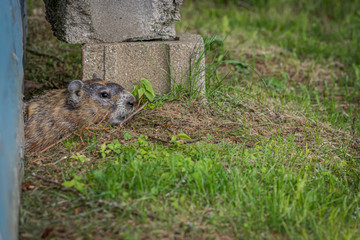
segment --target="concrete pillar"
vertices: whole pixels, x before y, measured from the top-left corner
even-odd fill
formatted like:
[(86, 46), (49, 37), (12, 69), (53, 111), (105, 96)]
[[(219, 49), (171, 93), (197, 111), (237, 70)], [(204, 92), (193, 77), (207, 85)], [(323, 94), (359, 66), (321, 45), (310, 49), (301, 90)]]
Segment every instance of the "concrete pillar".
[(84, 43), (82, 50), (82, 80), (91, 79), (93, 73), (97, 73), (106, 80), (119, 83), (128, 90), (132, 90), (134, 85), (142, 78), (147, 78), (152, 83), (156, 93), (166, 93), (179, 84), (184, 84), (188, 87), (190, 78), (197, 88), (201, 88), (204, 84), (205, 78), (204, 71), (205, 67), (204, 44), (201, 36), (190, 34), (176, 35), (174, 21), (180, 19), (179, 13), (182, 0), (86, 0), (79, 1), (75, 0), (59, 1), (45, 0), (46, 8), (46, 18), (51, 24), (55, 35), (61, 40), (71, 43)]
[(69, 43), (84, 43), (105, 42), (110, 43), (129, 41), (161, 39), (166, 40), (175, 39), (176, 35), (174, 21), (180, 21), (180, 15), (179, 11), (183, 0), (85, 0), (68, 0), (64, 1), (44, 0), (46, 7), (46, 18), (50, 23), (55, 34), (59, 39)]
[(127, 89), (132, 90), (134, 85), (138, 83), (141, 78), (146, 78), (152, 83), (155, 92), (161, 94), (167, 93), (173, 88), (180, 84), (187, 86), (190, 79), (199, 89), (204, 82), (204, 70), (205, 66), (204, 49), (204, 44), (201, 36), (192, 34), (182, 34), (177, 41), (156, 41), (95, 44), (85, 44), (82, 49), (83, 68), (82, 79), (91, 79), (93, 73), (97, 73), (105, 80), (118, 83)]

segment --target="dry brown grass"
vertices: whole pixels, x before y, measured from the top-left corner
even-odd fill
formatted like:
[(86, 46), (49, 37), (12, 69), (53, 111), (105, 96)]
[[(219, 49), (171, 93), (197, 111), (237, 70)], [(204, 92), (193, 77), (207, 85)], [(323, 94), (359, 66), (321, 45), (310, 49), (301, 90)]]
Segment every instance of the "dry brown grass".
[[(147, 109), (137, 116), (124, 127), (110, 129), (105, 125), (84, 129), (73, 135), (76, 139), (70, 139), (73, 143), (71, 150), (72, 155), (83, 153), (89, 149), (89, 144), (82, 139), (98, 139), (97, 146), (93, 151), (94, 157), (99, 155), (99, 145), (117, 139), (124, 144), (132, 143), (141, 135), (149, 135), (151, 140), (159, 139), (169, 143), (172, 135), (183, 133), (207, 143), (218, 143), (225, 140), (230, 143), (241, 144), (247, 147), (252, 147), (258, 142), (279, 136), (285, 139), (292, 137), (300, 148), (311, 149), (317, 154), (316, 158), (321, 162), (321, 149), (326, 149), (335, 153), (341, 146), (349, 145), (347, 158), (359, 158), (360, 146), (360, 138), (346, 131), (335, 129), (328, 124), (312, 120), (298, 112), (276, 106), (281, 104), (269, 98), (267, 105), (246, 98), (241, 102), (236, 102), (224, 95), (223, 106), (219, 107), (213, 102), (208, 103), (198, 102), (190, 104), (188, 108), (185, 102), (176, 101), (166, 102), (160, 107), (153, 110)], [(68, 149), (61, 143), (53, 149), (29, 158), (29, 162), (42, 165), (50, 164), (68, 155)], [(126, 141), (122, 139), (124, 133), (132, 134), (132, 140)]]

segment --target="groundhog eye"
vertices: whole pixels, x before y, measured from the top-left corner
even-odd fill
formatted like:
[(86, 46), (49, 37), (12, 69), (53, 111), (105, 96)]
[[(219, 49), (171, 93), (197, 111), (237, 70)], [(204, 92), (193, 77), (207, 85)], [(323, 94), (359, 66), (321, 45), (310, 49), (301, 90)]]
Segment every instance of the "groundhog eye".
[(102, 92), (101, 95), (102, 98), (110, 98), (110, 95), (108, 93), (104, 92)]

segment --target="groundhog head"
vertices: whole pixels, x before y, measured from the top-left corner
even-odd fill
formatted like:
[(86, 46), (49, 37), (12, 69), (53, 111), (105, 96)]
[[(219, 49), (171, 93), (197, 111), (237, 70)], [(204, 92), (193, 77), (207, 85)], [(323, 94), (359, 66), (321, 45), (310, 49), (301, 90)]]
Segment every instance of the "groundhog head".
[(67, 89), (69, 94), (66, 102), (68, 110), (80, 110), (80, 112), (84, 113), (84, 117), (88, 118), (89, 114), (93, 116), (98, 115), (97, 119), (106, 117), (104, 120), (113, 125), (121, 123), (124, 120), (126, 116), (133, 112), (136, 99), (131, 93), (127, 91), (120, 85), (115, 83), (103, 81), (98, 74), (94, 74), (93, 77), (95, 79), (82, 82), (81, 80), (74, 80), (69, 84)]

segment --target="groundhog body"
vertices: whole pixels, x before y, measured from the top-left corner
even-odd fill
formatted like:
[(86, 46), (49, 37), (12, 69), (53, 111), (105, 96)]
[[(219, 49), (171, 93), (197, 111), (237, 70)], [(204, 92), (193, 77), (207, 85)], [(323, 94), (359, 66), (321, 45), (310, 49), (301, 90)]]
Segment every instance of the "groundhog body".
[(113, 125), (118, 124), (124, 120), (126, 116), (133, 112), (133, 108), (135, 100), (134, 96), (118, 84), (104, 81), (97, 77), (98, 75), (94, 74), (95, 79), (83, 82), (79, 80), (75, 80), (70, 83), (67, 89), (49, 91), (44, 95), (37, 97), (25, 104), (24, 114), (25, 126), (25, 138), (26, 142), (25, 147), (26, 152), (34, 152), (42, 150), (52, 144), (85, 125), (95, 123), (103, 120)]

